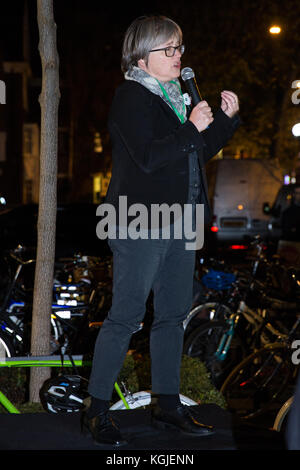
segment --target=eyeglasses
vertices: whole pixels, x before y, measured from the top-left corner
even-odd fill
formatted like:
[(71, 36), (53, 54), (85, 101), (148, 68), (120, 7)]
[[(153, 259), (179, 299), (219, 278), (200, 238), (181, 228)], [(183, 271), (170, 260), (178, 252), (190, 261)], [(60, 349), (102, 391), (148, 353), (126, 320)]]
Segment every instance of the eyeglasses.
[(170, 46), (163, 48), (151, 50), (149, 52), (161, 51), (165, 51), (165, 55), (168, 57), (172, 57), (175, 55), (175, 51), (178, 49), (181, 55), (183, 54), (185, 50), (185, 46), (182, 44), (178, 46)]

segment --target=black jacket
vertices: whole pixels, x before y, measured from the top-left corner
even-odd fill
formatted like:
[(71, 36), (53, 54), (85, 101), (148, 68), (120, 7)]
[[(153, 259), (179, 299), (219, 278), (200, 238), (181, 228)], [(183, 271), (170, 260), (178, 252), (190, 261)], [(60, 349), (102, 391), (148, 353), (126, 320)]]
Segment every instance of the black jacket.
[(105, 202), (113, 205), (118, 210), (119, 195), (127, 196), (128, 206), (135, 203), (143, 203), (149, 210), (151, 204), (159, 204), (166, 203), (170, 206), (175, 203), (186, 204), (188, 195), (189, 169), (188, 154), (197, 151), (202, 178), (202, 201), (205, 205), (207, 217), (209, 208), (205, 170), (205, 163), (222, 149), (231, 137), (239, 124), (238, 115), (231, 119), (220, 109), (214, 114), (214, 120), (206, 130), (200, 133), (190, 120), (181, 125), (177, 116), (164, 100), (151, 92), (142, 85), (134, 81), (125, 81), (116, 91), (112, 104), (109, 117), (109, 129), (112, 145), (112, 175)]

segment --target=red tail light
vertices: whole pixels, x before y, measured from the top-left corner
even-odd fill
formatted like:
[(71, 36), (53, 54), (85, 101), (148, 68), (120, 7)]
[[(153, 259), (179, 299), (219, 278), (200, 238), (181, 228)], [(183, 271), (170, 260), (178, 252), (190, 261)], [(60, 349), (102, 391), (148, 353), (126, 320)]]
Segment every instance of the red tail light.
[(212, 218), (212, 224), (210, 230), (215, 233), (218, 232), (219, 229), (217, 225), (216, 219), (217, 219), (215, 215)]
[(232, 245), (231, 244), (230, 249), (235, 250), (244, 250), (248, 248), (248, 246), (246, 245)]

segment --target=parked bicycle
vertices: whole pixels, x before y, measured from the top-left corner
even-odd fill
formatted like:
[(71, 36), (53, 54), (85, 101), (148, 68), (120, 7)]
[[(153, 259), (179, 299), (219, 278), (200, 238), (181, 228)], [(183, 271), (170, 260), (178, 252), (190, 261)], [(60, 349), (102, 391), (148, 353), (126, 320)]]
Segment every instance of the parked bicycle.
[[(79, 369), (83, 367), (91, 367), (91, 361), (86, 359), (81, 355), (73, 355), (64, 356), (62, 361), (62, 356), (34, 356), (3, 358), (0, 357), (0, 368), (43, 367), (58, 368), (62, 370), (58, 375), (54, 375), (44, 383), (40, 391), (41, 402), (44, 409), (49, 413), (55, 413), (78, 412), (88, 405), (89, 399), (87, 389), (88, 380), (79, 373)], [(112, 410), (132, 409), (149, 406), (155, 399), (151, 391), (141, 391), (132, 393), (123, 381), (120, 386), (116, 381), (114, 387), (119, 400), (112, 404), (110, 408)], [(8, 413), (19, 414), (19, 409), (12, 403), (4, 393), (0, 389), (0, 403)], [(180, 399), (182, 404), (188, 406), (197, 405), (195, 401), (180, 393)]]
[[(268, 292), (273, 292), (272, 286), (269, 282), (270, 276), (266, 276), (267, 281), (263, 282), (257, 279), (258, 270), (263, 263), (265, 272), (273, 272), (273, 264), (266, 261), (263, 251), (263, 242), (258, 238), (253, 241), (253, 245), (257, 250), (257, 254), (254, 258), (250, 272), (243, 270), (232, 274), (216, 271), (209, 271), (203, 279), (207, 286), (222, 293), (218, 302), (209, 302), (195, 307), (188, 316), (184, 325), (188, 332), (184, 344), (184, 353), (192, 357), (196, 357), (205, 363), (211, 374), (213, 382), (217, 387), (221, 386), (226, 376), (241, 359), (254, 350), (269, 342), (275, 341), (288, 331), (282, 320), (283, 312), (288, 309), (296, 314), (297, 306), (296, 302), (287, 302), (269, 296)], [(191, 324), (196, 326), (191, 329)]]
[[(108, 259), (100, 260), (96, 267), (105, 273), (100, 279), (92, 279), (89, 272), (89, 260), (77, 255), (70, 259), (56, 261), (53, 290), (53, 303), (49, 316), (51, 323), (51, 349), (53, 354), (60, 348), (62, 343), (68, 344), (72, 340), (73, 346), (78, 342), (78, 353), (86, 352), (80, 349), (88, 346), (88, 340), (83, 334), (75, 336), (80, 330), (92, 331), (88, 328), (89, 323), (102, 321), (110, 306), (112, 293), (111, 280), (107, 274), (110, 270), (110, 263)], [(35, 259), (31, 257), (26, 260), (27, 250), (22, 247), (17, 248), (8, 253), (9, 267), (15, 262), (13, 274), (7, 286), (0, 310), (0, 344), (8, 357), (15, 355), (29, 354), (30, 349), (30, 338), (32, 307), (33, 288), (25, 287), (21, 274), (26, 266), (34, 265)]]
[(232, 371), (225, 380), (220, 390), (223, 394), (227, 402), (230, 409), (244, 419), (249, 419), (257, 416), (271, 409), (280, 407), (286, 398), (285, 396), (289, 391), (289, 386), (293, 387), (298, 371), (298, 366), (292, 362), (292, 352), (291, 345), (295, 338), (299, 337), (300, 325), (300, 315), (298, 317), (286, 335), (281, 335), (277, 342), (265, 345), (264, 347), (252, 353), (241, 361)]

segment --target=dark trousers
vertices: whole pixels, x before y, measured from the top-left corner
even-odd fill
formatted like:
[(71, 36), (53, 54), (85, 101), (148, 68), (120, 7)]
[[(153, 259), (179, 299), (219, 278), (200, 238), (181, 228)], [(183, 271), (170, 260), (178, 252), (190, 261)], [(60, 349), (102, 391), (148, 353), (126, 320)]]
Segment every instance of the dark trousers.
[(191, 308), (192, 302), (193, 277), (195, 265), (195, 251), (186, 249), (185, 245), (186, 239), (134, 239), (109, 239), (109, 244), (113, 253), (113, 297), (111, 309), (100, 330), (96, 341), (92, 369), (89, 386), (89, 392), (92, 396), (105, 400), (110, 400), (114, 385), (126, 355), (131, 337), (138, 329), (145, 315), (145, 305), (151, 290), (153, 290), (154, 314), (150, 335), (150, 343), (152, 391), (157, 394), (178, 394), (180, 386), (180, 370), (184, 332), (182, 323)]

